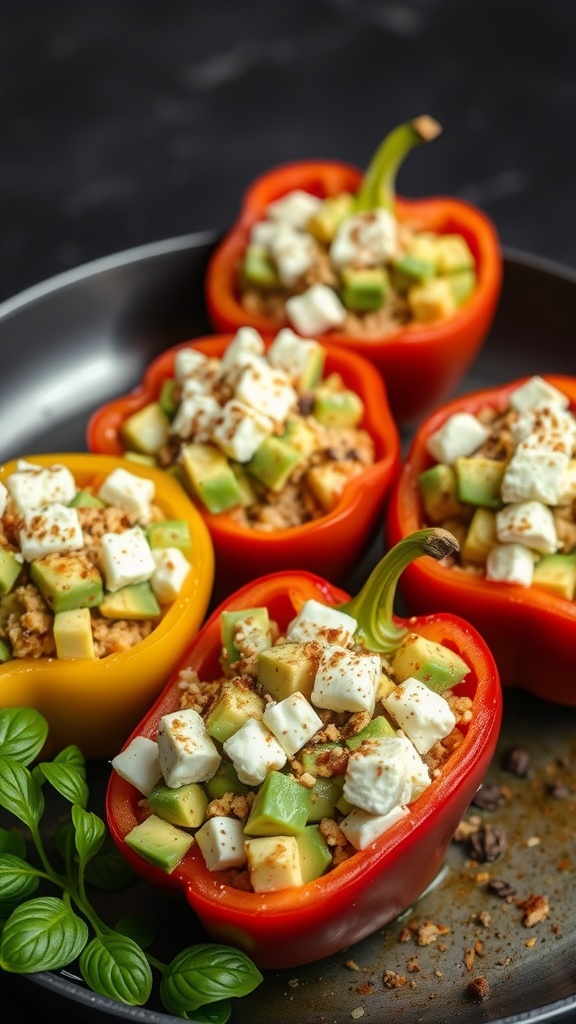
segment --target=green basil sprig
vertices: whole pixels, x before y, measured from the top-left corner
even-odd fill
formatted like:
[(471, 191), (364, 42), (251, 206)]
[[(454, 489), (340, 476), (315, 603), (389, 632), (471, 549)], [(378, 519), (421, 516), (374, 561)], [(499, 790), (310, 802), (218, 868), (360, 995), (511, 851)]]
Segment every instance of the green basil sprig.
[[(152, 967), (161, 974), (160, 997), (165, 1008), (174, 1015), (219, 1024), (225, 1024), (231, 1013), (229, 998), (250, 994), (263, 980), (262, 974), (245, 954), (228, 946), (204, 943), (184, 949), (167, 965), (144, 951), (151, 939), (148, 926), (130, 919), (112, 928), (100, 919), (87, 895), (86, 882), (113, 889), (134, 877), (108, 835), (104, 821), (88, 809), (89, 794), (85, 761), (78, 747), (69, 746), (51, 761), (32, 764), (41, 752), (49, 730), (45, 718), (32, 708), (0, 709), (0, 805), (25, 826), (25, 842), (20, 830), (0, 828), (0, 968), (11, 973), (26, 973), (60, 969), (76, 961), (84, 981), (94, 992), (130, 1005), (143, 1005), (148, 1001), (153, 985)], [(64, 869), (53, 868), (39, 828), (44, 809), (43, 785), (49, 784), (71, 805), (70, 820), (64, 823), (56, 837), (56, 849), (63, 859)], [(61, 896), (35, 895), (41, 883), (60, 891)], [(34, 863), (27, 859), (28, 843), (34, 848)]]

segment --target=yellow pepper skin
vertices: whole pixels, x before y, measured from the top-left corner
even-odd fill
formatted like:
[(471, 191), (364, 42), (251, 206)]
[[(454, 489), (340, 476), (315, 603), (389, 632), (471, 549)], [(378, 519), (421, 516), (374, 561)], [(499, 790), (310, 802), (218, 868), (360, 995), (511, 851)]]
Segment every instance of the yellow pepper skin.
[[(46, 466), (58, 463), (70, 469), (80, 489), (101, 480), (116, 468), (123, 467), (133, 474), (154, 480), (155, 502), (167, 519), (183, 519), (188, 521), (191, 539), (191, 568), (178, 596), (149, 635), (129, 650), (97, 659), (75, 659), (37, 658), (13, 659), (0, 666), (0, 707), (31, 706), (41, 712), (49, 722), (49, 746), (44, 749), (43, 756), (48, 757), (69, 744), (76, 744), (88, 759), (108, 759), (114, 755), (166, 683), (202, 623), (210, 600), (214, 578), (214, 555), (211, 539), (202, 517), (179, 484), (161, 470), (114, 457), (81, 453), (25, 456), (26, 461)], [(0, 481), (4, 482), (17, 468), (16, 460), (0, 466)]]

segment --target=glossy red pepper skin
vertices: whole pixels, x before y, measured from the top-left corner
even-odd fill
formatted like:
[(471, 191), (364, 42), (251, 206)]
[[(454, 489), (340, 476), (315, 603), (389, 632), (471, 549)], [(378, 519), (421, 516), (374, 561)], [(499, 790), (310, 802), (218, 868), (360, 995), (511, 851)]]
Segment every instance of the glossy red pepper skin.
[[(411, 628), (458, 651), (472, 670), (457, 690), (473, 699), (473, 719), (446, 767), (410, 809), (410, 814), (368, 847), (320, 878), (300, 888), (264, 894), (240, 891), (223, 884), (220, 874), (208, 871), (195, 845), (170, 876), (147, 863), (127, 847), (123, 837), (137, 824), (140, 794), (114, 772), (109, 781), (106, 806), (109, 829), (120, 850), (140, 875), (157, 887), (181, 891), (211, 937), (243, 948), (261, 968), (287, 968), (319, 959), (339, 951), (369, 935), (411, 905), (436, 876), (457, 825), (485, 775), (495, 749), (501, 718), (501, 694), (497, 670), (488, 647), (474, 629), (457, 617), (440, 613), (409, 621)], [(196, 669), (203, 680), (219, 677), (220, 617), (222, 610), (266, 606), (282, 630), (309, 597), (334, 605), (347, 600), (346, 594), (325, 580), (307, 572), (288, 572), (262, 577), (241, 589), (214, 612), (194, 641), (181, 666)], [(179, 691), (175, 676), (133, 734), (155, 739), (159, 717), (178, 708)]]
[[(563, 705), (576, 705), (576, 604), (533, 586), (528, 588), (513, 584), (489, 582), (485, 578), (452, 569), (429, 559), (421, 559), (408, 565), (399, 581), (399, 589), (410, 611), (421, 614), (438, 607), (461, 614), (479, 630), (495, 656), (503, 686), (512, 686), (527, 690), (536, 696)], [(455, 399), (438, 410), (421, 425), (414, 438), (401, 473), (389, 501), (387, 516), (387, 543), (391, 546), (424, 524), (424, 518), (418, 483), (419, 474), (435, 462), (426, 452), (426, 440), (453, 413), (461, 411), (476, 413), (485, 405), (504, 410), (510, 393), (524, 378), (503, 386), (480, 390)], [(576, 378), (543, 374), (544, 378), (569, 396), (572, 412), (576, 414)]]
[[(361, 425), (369, 432), (375, 443), (375, 462), (348, 483), (335, 509), (325, 516), (296, 527), (266, 532), (242, 526), (226, 513), (211, 514), (198, 502), (198, 507), (208, 528), (214, 546), (217, 565), (215, 592), (219, 600), (250, 579), (276, 569), (284, 570), (301, 564), (340, 583), (355, 567), (380, 524), (388, 491), (400, 468), (400, 437), (389, 407), (386, 391), (380, 376), (371, 365), (355, 354), (326, 345), (325, 376), (335, 371), (341, 374), (346, 386), (357, 392), (364, 402), (365, 414)], [(157, 398), (164, 380), (173, 376), (175, 352), (191, 345), (208, 355), (221, 356), (234, 335), (228, 334), (194, 340), (167, 350), (151, 363), (140, 386), (129, 394), (117, 398), (96, 410), (89, 423), (87, 437), (88, 448), (93, 452), (119, 455), (123, 453), (120, 431), (123, 421), (131, 414)]]
[[(477, 262), (477, 285), (473, 296), (450, 318), (432, 323), (412, 323), (382, 337), (364, 338), (333, 330), (323, 336), (332, 344), (349, 348), (371, 360), (384, 376), (392, 410), (399, 423), (415, 420), (450, 395), (478, 353), (492, 324), (500, 294), (502, 277), (502, 255), (496, 230), (487, 216), (474, 206), (454, 198), (440, 196), (417, 200), (396, 198), (396, 215), (401, 222), (415, 223), (420, 229), (441, 233), (456, 232), (466, 239)], [(239, 218), (217, 247), (208, 264), (205, 288), (206, 305), (213, 329), (228, 331), (249, 324), (262, 332), (276, 331), (284, 323), (261, 315), (249, 314), (239, 302), (237, 291), (237, 270), (245, 251), (252, 225), (262, 218), (267, 205), (294, 189), (302, 189), (323, 198), (357, 190), (362, 177), (360, 170), (338, 162), (316, 161), (294, 163), (278, 167), (259, 177), (246, 193)]]

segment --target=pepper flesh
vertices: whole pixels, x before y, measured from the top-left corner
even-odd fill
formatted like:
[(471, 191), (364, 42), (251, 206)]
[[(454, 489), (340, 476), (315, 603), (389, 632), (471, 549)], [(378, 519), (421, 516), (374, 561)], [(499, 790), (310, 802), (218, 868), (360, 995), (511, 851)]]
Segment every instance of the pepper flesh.
[[(192, 551), (191, 568), (178, 596), (149, 635), (132, 648), (97, 659), (15, 658), (0, 665), (0, 706), (31, 706), (41, 712), (49, 722), (49, 744), (43, 753), (46, 758), (71, 743), (78, 745), (88, 759), (111, 757), (160, 690), (168, 673), (175, 667), (206, 614), (214, 577), (214, 558), (211, 540), (202, 518), (180, 487), (161, 471), (131, 463), (129, 472), (154, 480), (156, 502), (168, 519), (185, 519), (189, 525)], [(26, 460), (46, 467), (58, 463), (69, 468), (79, 487), (85, 487), (127, 463), (117, 458), (101, 455), (59, 453), (27, 456)], [(15, 461), (0, 466), (0, 482), (5, 480), (18, 466)]]
[[(476, 286), (472, 295), (451, 317), (431, 323), (410, 323), (382, 336), (352, 336), (341, 330), (330, 330), (325, 337), (333, 344), (351, 349), (370, 359), (384, 376), (393, 413), (399, 423), (409, 422), (431, 409), (452, 392), (476, 356), (493, 321), (500, 293), (502, 277), (502, 256), (496, 230), (490, 219), (479, 209), (464, 201), (442, 196), (411, 200), (392, 195), (396, 164), (388, 152), (386, 174), (382, 175), (382, 165), (377, 152), (374, 162), (375, 173), (365, 175), (351, 165), (330, 161), (302, 161), (279, 166), (259, 177), (245, 193), (239, 217), (212, 254), (206, 273), (205, 297), (210, 320), (216, 330), (229, 331), (248, 324), (263, 332), (275, 331), (286, 323), (285, 319), (248, 312), (241, 303), (237, 291), (237, 274), (247, 246), (252, 226), (261, 219), (268, 205), (294, 190), (300, 189), (324, 199), (350, 192), (363, 207), (378, 187), (382, 190), (381, 198), (386, 206), (393, 205), (399, 222), (414, 224), (422, 231), (460, 234), (473, 252), (477, 270)], [(404, 156), (413, 143), (425, 140), (413, 128), (414, 123), (433, 119), (421, 118), (395, 130), (403, 132), (398, 143), (398, 156)]]
[[(562, 705), (576, 706), (576, 689), (574, 671), (576, 652), (576, 603), (537, 588), (489, 581), (482, 576), (428, 561), (411, 564), (403, 574), (399, 588), (409, 610), (420, 615), (438, 607), (461, 614), (479, 630), (489, 645), (496, 660), (503, 685), (523, 689), (543, 699)], [(453, 413), (465, 411), (475, 414), (487, 406), (502, 410), (507, 407), (510, 393), (528, 378), (522, 378), (503, 386), (479, 390), (452, 400), (423, 422), (414, 437), (400, 476), (393, 490), (388, 506), (386, 531), (388, 544), (393, 544), (424, 525), (424, 517), (418, 482), (420, 473), (434, 463), (426, 448), (427, 440)], [(570, 410), (576, 415), (576, 378), (559, 375), (542, 374), (544, 379), (570, 397)]]
[[(487, 770), (496, 744), (501, 717), (501, 696), (496, 667), (487, 646), (474, 629), (458, 617), (439, 613), (416, 619), (394, 621), (400, 631), (405, 624), (410, 630), (450, 647), (464, 658), (471, 670), (457, 691), (473, 700), (472, 719), (447, 764), (410, 809), (410, 814), (368, 847), (314, 881), (297, 888), (262, 894), (242, 891), (227, 885), (221, 873), (209, 871), (195, 844), (172, 874), (163, 873), (128, 849), (123, 839), (138, 822), (140, 794), (114, 772), (109, 781), (106, 804), (108, 823), (112, 835), (125, 857), (144, 878), (161, 888), (181, 891), (212, 938), (242, 947), (261, 968), (291, 967), (330, 955), (366, 937), (412, 904), (437, 874), (452, 835)], [(343, 591), (316, 575), (301, 571), (264, 576), (241, 589), (214, 612), (195, 640), (182, 666), (196, 670), (200, 679), (215, 679), (220, 673), (220, 616), (222, 611), (264, 606), (283, 630), (308, 598), (343, 607), (350, 599)], [(134, 734), (154, 739), (160, 717), (179, 708), (178, 679), (174, 677)]]
[[(386, 494), (400, 467), (400, 437), (390, 410), (384, 384), (372, 366), (357, 355), (325, 344), (326, 352), (325, 374), (340, 373), (346, 386), (357, 393), (364, 403), (365, 413), (362, 424), (375, 442), (375, 462), (347, 484), (335, 509), (327, 515), (299, 526), (266, 532), (243, 526), (225, 513), (215, 515), (202, 508), (201, 512), (214, 543), (218, 569), (216, 587), (218, 597), (223, 597), (248, 580), (275, 569), (284, 570), (300, 563), (339, 582), (356, 565), (381, 517)], [(210, 356), (222, 355), (233, 336), (228, 334), (198, 339), (167, 350), (150, 365), (139, 388), (101, 407), (93, 414), (88, 427), (87, 444), (91, 451), (120, 455), (123, 451), (120, 435), (121, 425), (127, 417), (157, 397), (164, 380), (173, 375), (175, 354), (179, 349), (192, 346)], [(265, 343), (270, 344), (271, 336), (264, 336)]]

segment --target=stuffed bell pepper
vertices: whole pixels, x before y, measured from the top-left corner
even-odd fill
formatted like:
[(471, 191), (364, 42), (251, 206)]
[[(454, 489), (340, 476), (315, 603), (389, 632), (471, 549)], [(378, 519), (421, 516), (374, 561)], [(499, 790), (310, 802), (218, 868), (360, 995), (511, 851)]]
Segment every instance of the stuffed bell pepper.
[(107, 456), (80, 454), (34, 455), (0, 466), (0, 706), (33, 706), (47, 718), (54, 751), (74, 742), (88, 758), (111, 757), (160, 690), (169, 671), (175, 667), (204, 618), (212, 590), (214, 562), (211, 540), (201, 516), (176, 482), (158, 470)]
[(360, 353), (375, 363), (385, 378), (392, 409), (399, 422), (411, 421), (450, 395), (480, 349), (493, 320), (501, 288), (502, 258), (495, 227), (482, 211), (461, 200), (443, 196), (414, 200), (395, 196), (396, 173), (411, 148), (435, 138), (441, 129), (435, 120), (424, 115), (398, 127), (385, 138), (364, 175), (346, 164), (326, 161), (297, 162), (275, 168), (259, 178), (246, 193), (238, 220), (217, 246), (208, 266), (205, 291), (208, 313), (216, 330), (229, 331), (247, 323), (266, 333), (287, 324), (303, 336), (322, 337)]
[(459, 617), (442, 613), (404, 620), (392, 614), (396, 579), (413, 558), (443, 559), (458, 546), (448, 531), (432, 529), (415, 533), (385, 555), (354, 599), (314, 573), (294, 570), (261, 577), (242, 588), (215, 611), (196, 638), (179, 670), (112, 763), (106, 806), (109, 827), (117, 845), (138, 873), (157, 887), (182, 892), (212, 938), (241, 947), (263, 968), (291, 967), (333, 954), (369, 935), (412, 904), (436, 875), (455, 829), (487, 771), (496, 743), (501, 717), (501, 695), (495, 662), (480, 635)]
[(201, 339), (169, 349), (151, 364), (139, 389), (96, 410), (88, 428), (88, 446), (92, 451), (109, 452), (152, 462), (177, 477), (194, 498), (216, 546), (218, 596), (224, 596), (255, 576), (300, 564), (339, 581), (356, 565), (381, 520), (386, 494), (400, 466), (400, 442), (381, 377), (371, 364), (353, 353), (299, 337), (289, 327), (266, 339), (252, 328), (243, 327), (234, 334)]
[(408, 609), (419, 614), (440, 607), (463, 614), (482, 633), (496, 658), (503, 684), (523, 688), (542, 698), (561, 704), (576, 705), (575, 659), (576, 655), (576, 379), (565, 376), (539, 375), (461, 396), (437, 411), (419, 428), (389, 504), (387, 530), (390, 544), (424, 525), (442, 524), (460, 538), (460, 553), (439, 564), (423, 561), (408, 567), (400, 583)]

